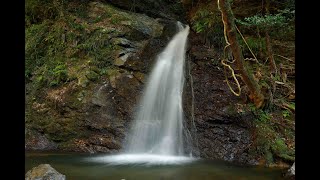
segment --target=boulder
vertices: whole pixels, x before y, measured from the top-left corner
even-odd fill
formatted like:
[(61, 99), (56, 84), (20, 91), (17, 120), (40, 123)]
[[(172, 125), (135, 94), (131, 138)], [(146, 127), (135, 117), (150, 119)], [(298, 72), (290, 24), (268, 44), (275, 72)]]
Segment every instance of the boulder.
[(291, 167), (290, 167), (285, 175), (286, 178), (291, 179), (295, 179), (295, 161)]
[(38, 166), (33, 168), (27, 172), (25, 176), (25, 180), (65, 180), (66, 178), (66, 176), (60, 173), (53, 168), (48, 164), (41, 164)]

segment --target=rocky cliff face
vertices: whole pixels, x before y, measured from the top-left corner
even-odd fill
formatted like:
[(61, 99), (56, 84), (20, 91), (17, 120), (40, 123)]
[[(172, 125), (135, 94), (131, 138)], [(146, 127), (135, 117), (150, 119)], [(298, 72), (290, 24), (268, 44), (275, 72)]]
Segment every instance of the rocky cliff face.
[[(61, 19), (50, 22), (42, 22), (36, 27), (47, 26), (61, 28), (53, 43), (58, 41), (64, 49), (47, 50), (42, 55), (47, 61), (34, 67), (26, 80), (26, 150), (49, 150), (91, 152), (117, 152), (121, 149), (123, 140), (134, 114), (137, 103), (142, 93), (145, 81), (154, 63), (156, 56), (166, 45), (176, 31), (175, 26), (176, 20), (184, 21), (181, 15), (159, 8), (170, 1), (148, 1), (142, 6), (135, 6), (138, 13), (134, 13), (125, 1), (105, 1), (109, 2), (90, 2), (79, 12), (76, 7), (83, 7), (75, 2), (69, 3)], [(198, 156), (206, 158), (221, 159), (249, 164), (256, 164), (256, 158), (248, 153), (252, 147), (254, 127), (252, 123), (254, 115), (243, 107), (243, 98), (235, 97), (228, 89), (222, 69), (219, 65), (221, 52), (203, 45), (196, 34), (190, 32), (187, 57), (184, 105), (187, 127), (191, 128), (193, 114), (196, 127), (194, 146), (198, 148)], [(28, 31), (26, 51), (28, 59), (37, 60), (32, 49), (38, 46), (33, 39), (32, 33), (39, 33), (43, 29), (29, 27)], [(39, 41), (46, 43), (53, 33), (50, 27)], [(62, 77), (61, 72), (66, 73), (66, 79)], [(136, 1), (142, 5), (145, 1)]]

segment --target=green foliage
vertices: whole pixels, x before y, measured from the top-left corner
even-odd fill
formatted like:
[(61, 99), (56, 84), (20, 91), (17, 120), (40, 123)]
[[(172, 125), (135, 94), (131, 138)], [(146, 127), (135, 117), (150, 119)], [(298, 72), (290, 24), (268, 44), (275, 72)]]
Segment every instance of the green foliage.
[(220, 13), (218, 10), (212, 9), (214, 10), (207, 8), (209, 7), (205, 7), (201, 8), (198, 8), (197, 12), (195, 14), (191, 19), (191, 28), (197, 33), (204, 35), (205, 38), (206, 36), (206, 42), (208, 42), (216, 46), (216, 48), (222, 49), (225, 42), (224, 37), (223, 29), (223, 25), (221, 19)]
[(62, 35), (64, 32), (62, 24), (57, 23), (53, 24), (52, 22), (48, 21), (44, 21), (39, 24), (34, 24), (27, 28), (26, 31), (25, 57), (26, 61), (25, 66), (26, 67), (25, 72), (25, 78), (31, 78), (32, 74), (35, 70), (36, 67), (40, 67), (48, 61), (49, 63), (57, 54), (61, 54), (64, 51), (66, 46), (62, 39)]
[[(288, 148), (290, 147), (286, 144), (286, 140), (283, 137), (290, 139), (294, 139), (294, 133), (291, 128), (284, 129), (284, 132), (280, 132), (276, 129), (280, 128), (273, 122), (277, 119), (272, 119), (274, 114), (265, 110), (258, 109), (251, 103), (247, 105), (249, 108), (256, 117), (257, 120), (253, 122), (256, 127), (255, 139), (253, 149), (250, 150), (249, 153), (258, 157), (262, 157), (266, 160), (266, 164), (269, 165), (275, 162), (280, 159), (286, 161), (290, 161), (290, 162), (294, 160), (294, 149)], [(281, 111), (279, 113), (287, 114), (291, 112)]]
[(40, 23), (44, 20), (47, 19), (55, 19), (59, 14), (59, 10), (57, 6), (55, 6), (52, 0), (26, 0), (25, 5), (25, 16), (27, 24), (26, 23), (27, 26), (36, 23)]
[(286, 161), (294, 161), (294, 150), (289, 148), (285, 142), (282, 137), (283, 135), (280, 134), (275, 130), (270, 122), (256, 121), (255, 123), (257, 128), (255, 142), (255, 149), (250, 151), (250, 153), (252, 153), (256, 155), (265, 159), (267, 164), (269, 165), (275, 162), (275, 160), (279, 159), (279, 158)]
[(67, 5), (67, 11), (71, 13), (76, 15), (76, 16), (81, 18), (86, 19), (89, 17), (88, 14), (88, 2), (90, 1), (86, 0), (81, 0), (80, 2), (78, 1), (74, 1), (72, 2), (77, 3), (71, 6), (70, 3), (68, 7)]
[(271, 146), (271, 149), (276, 156), (288, 161), (294, 161), (295, 157), (294, 159), (294, 152), (288, 148), (283, 139), (279, 138), (276, 138), (276, 140), (274, 140)]
[(54, 67), (50, 72), (49, 70), (49, 75), (52, 75), (48, 77), (49, 79), (49, 83), (50, 81), (49, 85), (51, 86), (55, 86), (58, 85), (63, 82), (67, 81), (68, 77), (68, 72), (66, 66), (66, 65), (61, 62), (59, 62), (56, 67)]
[[(97, 23), (101, 21), (106, 18), (110, 18), (112, 16), (108, 14), (102, 14), (101, 16), (97, 16), (92, 22), (93, 23)], [(114, 21), (113, 23), (115, 24)]]
[(54, 59), (53, 60), (52, 62), (38, 68), (36, 72), (35, 82), (37, 86), (37, 88), (40, 88), (44, 86), (55, 86), (59, 85), (64, 82), (68, 81), (69, 79), (67, 68), (67, 67), (64, 63), (60, 61), (60, 62)]
[[(248, 37), (247, 36), (246, 41), (248, 45), (256, 56), (260, 50), (263, 52), (267, 51), (266, 50), (266, 43), (264, 39), (262, 38)], [(242, 48), (244, 57), (245, 56), (252, 56), (250, 51), (242, 38), (237, 38), (239, 39), (239, 43)]]
[(202, 32), (210, 28), (212, 28), (214, 21), (215, 17), (213, 12), (209, 11), (208, 9), (204, 9), (200, 8), (196, 13), (194, 17), (190, 20), (192, 20), (192, 28), (198, 33)]
[(275, 28), (273, 29), (285, 27), (287, 26), (289, 22), (293, 20), (295, 11), (291, 11), (287, 9), (284, 10), (280, 10), (279, 13), (271, 15), (272, 14), (264, 15), (265, 16), (260, 15), (256, 15), (249, 17), (244, 18), (244, 21), (237, 19), (236, 20), (239, 24), (250, 27), (258, 27), (261, 29), (266, 29)]
[(44, 23), (38, 24), (33, 25), (26, 29), (25, 33), (26, 37), (25, 52), (25, 77), (30, 78), (35, 67), (37, 66), (41, 66), (44, 62), (46, 51), (45, 45), (43, 42), (48, 32), (49, 28), (50, 27), (49, 22), (45, 21)]
[(257, 109), (255, 105), (253, 103), (249, 103), (251, 104), (248, 104), (249, 110), (256, 116), (258, 121), (265, 123), (268, 123), (272, 117), (267, 111), (261, 109)]
[(290, 117), (290, 111), (286, 110), (285, 110), (281, 112), (283, 113), (282, 114), (284, 118)]
[(295, 110), (295, 102), (291, 102), (290, 101), (289, 106), (291, 109)]
[(84, 33), (85, 27), (86, 29), (85, 25), (81, 24), (82, 23), (77, 23), (70, 18), (69, 18), (67, 22), (70, 28), (75, 29), (73, 30), (78, 31)]
[(111, 65), (112, 55), (111, 51), (117, 49), (111, 43), (109, 39), (110, 39), (110, 37), (108, 33), (103, 31), (104, 30), (99, 29), (90, 34), (87, 35), (88, 38), (81, 42), (80, 43), (77, 47), (78, 48), (83, 51), (90, 56), (93, 57), (93, 64), (99, 67), (100, 68), (106, 67)]
[(270, 114), (269, 114), (262, 110), (258, 110), (259, 116), (259, 121), (266, 122), (270, 120), (271, 118)]
[(47, 50), (46, 54), (51, 57), (54, 56), (58, 53), (60, 53), (65, 49), (65, 45), (62, 39), (62, 36), (64, 32), (63, 28), (58, 24), (57, 24), (53, 26), (52, 25), (51, 29), (47, 35), (43, 42), (45, 43)]

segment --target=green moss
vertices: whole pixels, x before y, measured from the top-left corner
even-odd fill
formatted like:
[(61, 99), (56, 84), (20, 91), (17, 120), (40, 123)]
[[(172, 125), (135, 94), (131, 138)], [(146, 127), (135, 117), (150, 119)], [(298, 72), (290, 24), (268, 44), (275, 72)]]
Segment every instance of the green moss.
[(269, 165), (271, 164), (274, 163), (273, 155), (271, 151), (268, 149), (266, 149), (265, 152), (264, 156), (266, 160), (268, 166)]
[(294, 150), (289, 148), (283, 139), (283, 137), (290, 138), (294, 139), (294, 134), (291, 130), (287, 129), (285, 134), (277, 131), (278, 128), (272, 123), (273, 116), (269, 113), (262, 110), (256, 110), (252, 111), (255, 113), (257, 119), (254, 123), (256, 127), (256, 134), (254, 144), (254, 149), (251, 149), (250, 153), (258, 157), (261, 157), (266, 160), (266, 164), (269, 165), (279, 160), (283, 161), (288, 162), (294, 161)]
[(71, 13), (77, 15), (75, 16), (85, 19), (89, 18), (88, 17), (88, 2), (90, 1), (81, 1), (79, 2), (75, 1), (74, 0), (75, 4), (67, 6), (67, 11)]
[[(40, 24), (35, 24), (26, 29), (26, 40), (25, 53), (26, 61), (25, 68), (26, 66), (25, 74), (26, 78), (30, 78), (34, 75), (40, 75), (34, 72), (38, 72), (42, 75), (45, 80), (46, 76), (46, 72), (52, 71), (53, 74), (48, 73), (48, 77), (52, 75), (56, 77), (57, 74), (59, 80), (52, 80), (58, 83), (65, 78), (66, 72), (61, 71), (61, 69), (55, 69), (59, 64), (57, 63), (65, 61), (62, 56), (66, 46), (63, 40), (63, 24), (58, 22), (54, 23), (49, 21), (45, 21)], [(37, 70), (43, 65), (47, 66), (41, 70)]]
[(278, 138), (271, 144), (271, 148), (274, 154), (280, 158), (281, 158), (287, 161), (294, 161), (295, 157), (294, 159), (294, 152), (288, 148), (284, 141), (280, 138)]
[(110, 18), (113, 16), (109, 14), (103, 14), (101, 15), (96, 17), (92, 22), (93, 23), (97, 23), (102, 21), (106, 19), (106, 18)]
[(74, 119), (70, 119), (64, 118), (66, 119), (60, 119), (62, 120), (57, 119), (53, 121), (49, 124), (46, 126), (45, 131), (49, 138), (50, 139), (54, 141), (66, 141), (72, 138), (76, 137), (77, 133), (77, 129), (75, 125)]
[(95, 65), (99, 68), (101, 68), (109, 66), (112, 64), (113, 56), (114, 56), (113, 52), (116, 48), (111, 44), (110, 39), (110, 34), (106, 32), (102, 29), (98, 29), (93, 32), (87, 35), (88, 38), (78, 44), (77, 48), (78, 48), (89, 56), (93, 58), (93, 62), (92, 60), (93, 65)]
[(61, 9), (52, 1), (50, 0), (27, 0), (25, 3), (25, 12), (26, 16), (25, 17), (27, 22), (28, 22), (27, 26), (32, 24), (39, 23), (47, 19), (54, 19), (58, 16)]
[(30, 27), (26, 29), (25, 33), (26, 37), (25, 52), (25, 75), (28, 79), (29, 78), (31, 77), (33, 72), (34, 72), (35, 67), (40, 66), (45, 62), (46, 50), (45, 44), (43, 42), (48, 32), (49, 26), (50, 28), (50, 23), (46, 21), (44, 23), (38, 24), (33, 25)]
[(122, 74), (118, 71), (120, 70), (114, 69), (109, 68), (107, 71), (107, 75), (110, 77), (120, 75), (118, 74)]
[(88, 80), (93, 81), (97, 80), (99, 78), (99, 74), (94, 71), (86, 71), (86, 78), (87, 76)]

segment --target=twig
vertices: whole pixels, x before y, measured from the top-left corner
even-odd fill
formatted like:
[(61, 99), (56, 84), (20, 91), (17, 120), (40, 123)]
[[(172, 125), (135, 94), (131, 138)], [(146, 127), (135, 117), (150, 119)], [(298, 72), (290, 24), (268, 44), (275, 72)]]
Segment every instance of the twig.
[(235, 26), (238, 32), (241, 36), (243, 40), (247, 46), (252, 55), (253, 55), (256, 62), (259, 63), (256, 57), (247, 43), (245, 39), (240, 31), (236, 25)]
[(283, 58), (288, 60), (292, 62), (294, 62), (294, 60), (288, 58), (281, 55), (275, 54), (273, 55), (275, 55)]

